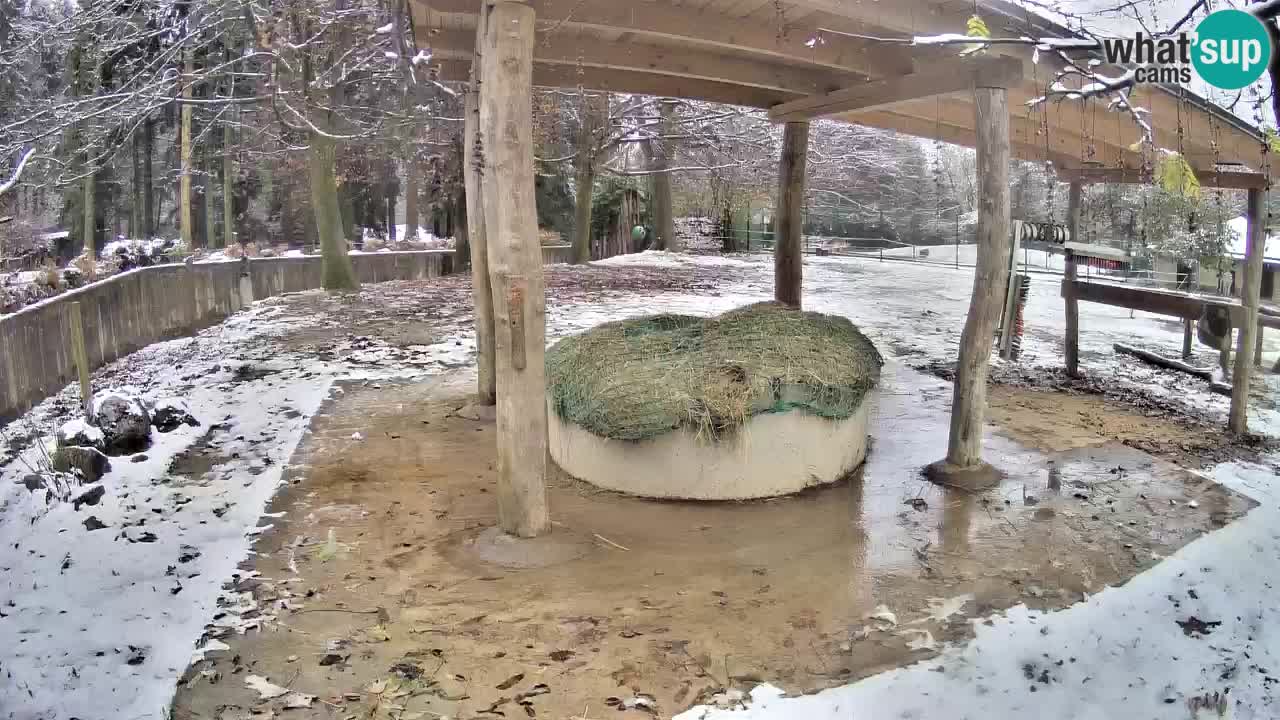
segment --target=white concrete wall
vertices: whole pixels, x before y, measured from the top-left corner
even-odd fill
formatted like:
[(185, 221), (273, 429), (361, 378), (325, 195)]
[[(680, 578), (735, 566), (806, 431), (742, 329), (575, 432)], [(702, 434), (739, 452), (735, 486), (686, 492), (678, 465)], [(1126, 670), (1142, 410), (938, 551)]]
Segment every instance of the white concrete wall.
[(682, 428), (655, 438), (639, 441), (614, 440), (601, 437), (559, 417), (548, 403), (549, 448), (553, 460), (570, 475), (601, 488), (638, 496), (668, 499), (739, 500), (787, 495), (812, 487), (837, 481), (856, 469), (866, 458), (870, 396), (851, 418), (835, 421), (799, 411), (754, 415), (741, 427), (717, 442), (698, 437), (694, 431)]

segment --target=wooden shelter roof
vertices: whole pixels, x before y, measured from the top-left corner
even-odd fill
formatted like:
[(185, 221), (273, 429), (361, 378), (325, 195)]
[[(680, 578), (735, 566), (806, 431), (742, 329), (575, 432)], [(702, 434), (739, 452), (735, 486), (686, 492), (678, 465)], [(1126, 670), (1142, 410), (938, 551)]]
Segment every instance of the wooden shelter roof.
[[(827, 117), (967, 146), (975, 144), (972, 86), (976, 82), (1009, 86), (1010, 138), (1015, 158), (1054, 162), (1058, 168), (1141, 168), (1142, 158), (1130, 148), (1142, 134), (1127, 113), (1107, 111), (1106, 100), (1062, 100), (1029, 108), (1026, 101), (1044, 95), (1055, 75), (1050, 52), (1034, 64), (1030, 47), (997, 44), (979, 57), (960, 58), (956, 46), (910, 46), (880, 43), (854, 36), (899, 37), (962, 32), (974, 10), (974, 0), (528, 0), (537, 13), (534, 84), (686, 98), (768, 109), (777, 120)], [(1212, 171), (1216, 166), (1237, 165), (1236, 171), (1262, 168), (1261, 142), (1255, 129), (1228, 112), (1197, 97), (1152, 85), (1132, 90), (1133, 104), (1148, 109), (1157, 145), (1181, 151), (1198, 171)], [(411, 0), (418, 46), (428, 47), (440, 63), (444, 80), (466, 80), (481, 0)], [(1068, 37), (1069, 32), (1003, 0), (978, 0), (978, 10), (994, 36)]]

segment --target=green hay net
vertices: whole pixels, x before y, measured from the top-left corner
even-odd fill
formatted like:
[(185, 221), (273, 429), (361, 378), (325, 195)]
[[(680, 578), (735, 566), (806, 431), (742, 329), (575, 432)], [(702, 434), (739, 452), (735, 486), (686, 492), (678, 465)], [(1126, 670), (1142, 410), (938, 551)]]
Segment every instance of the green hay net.
[(789, 309), (777, 303), (760, 303), (739, 308), (713, 318), (663, 314), (607, 323), (557, 342), (546, 354), (547, 382), (552, 408), (561, 418), (606, 438), (637, 440), (655, 437), (683, 426), (714, 440), (757, 414), (798, 409), (829, 419), (849, 418), (878, 381), (883, 360), (871, 342), (846, 318)]

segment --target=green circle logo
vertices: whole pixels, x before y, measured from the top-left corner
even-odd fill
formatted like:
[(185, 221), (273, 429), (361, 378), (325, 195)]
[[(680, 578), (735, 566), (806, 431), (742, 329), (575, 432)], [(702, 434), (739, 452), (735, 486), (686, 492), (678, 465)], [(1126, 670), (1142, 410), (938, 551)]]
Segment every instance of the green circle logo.
[(1209, 14), (1197, 26), (1192, 59), (1195, 69), (1206, 82), (1221, 89), (1234, 90), (1243, 88), (1257, 81), (1265, 71), (1273, 51), (1266, 28), (1259, 19), (1244, 11), (1233, 9), (1224, 9)]

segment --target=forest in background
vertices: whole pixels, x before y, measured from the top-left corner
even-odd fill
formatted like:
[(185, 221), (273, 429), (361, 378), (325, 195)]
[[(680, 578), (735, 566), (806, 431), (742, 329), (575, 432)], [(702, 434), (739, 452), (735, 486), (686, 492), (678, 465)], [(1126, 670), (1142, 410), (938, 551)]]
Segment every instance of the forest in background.
[[(166, 251), (175, 256), (225, 249), (232, 255), (283, 246), (342, 254), (371, 237), (385, 246), (414, 247), (441, 236), (467, 246), (462, 159), (463, 86), (440, 81), (429, 38), (416, 38), (406, 0), (144, 0), (67, 2), (0, 0), (0, 155), (9, 165), (0, 189), (0, 269), (56, 264), (98, 254), (114, 238), (167, 239)], [(710, 217), (725, 250), (744, 250), (746, 237), (768, 239), (781, 132), (762, 112), (714, 104), (570, 89), (540, 90), (534, 100), (539, 222), (548, 241), (573, 242), (578, 261), (590, 258), (592, 241), (618, 222), (619, 197), (635, 190), (651, 248), (675, 247), (674, 216)], [(818, 235), (880, 239), (922, 245), (970, 241), (976, 202), (972, 151), (955, 146), (864, 127), (819, 121), (811, 132), (805, 231)], [(1158, 186), (1092, 186), (1086, 191), (1082, 227), (1089, 240), (1192, 259), (1221, 257), (1230, 239), (1224, 223), (1239, 214), (1243, 193), (1208, 190), (1196, 200), (1165, 192)], [(1011, 172), (1014, 219), (1057, 222), (1065, 216), (1065, 186), (1053, 181), (1049, 167), (1019, 162)], [(83, 275), (97, 274), (97, 264), (84, 261)]]

